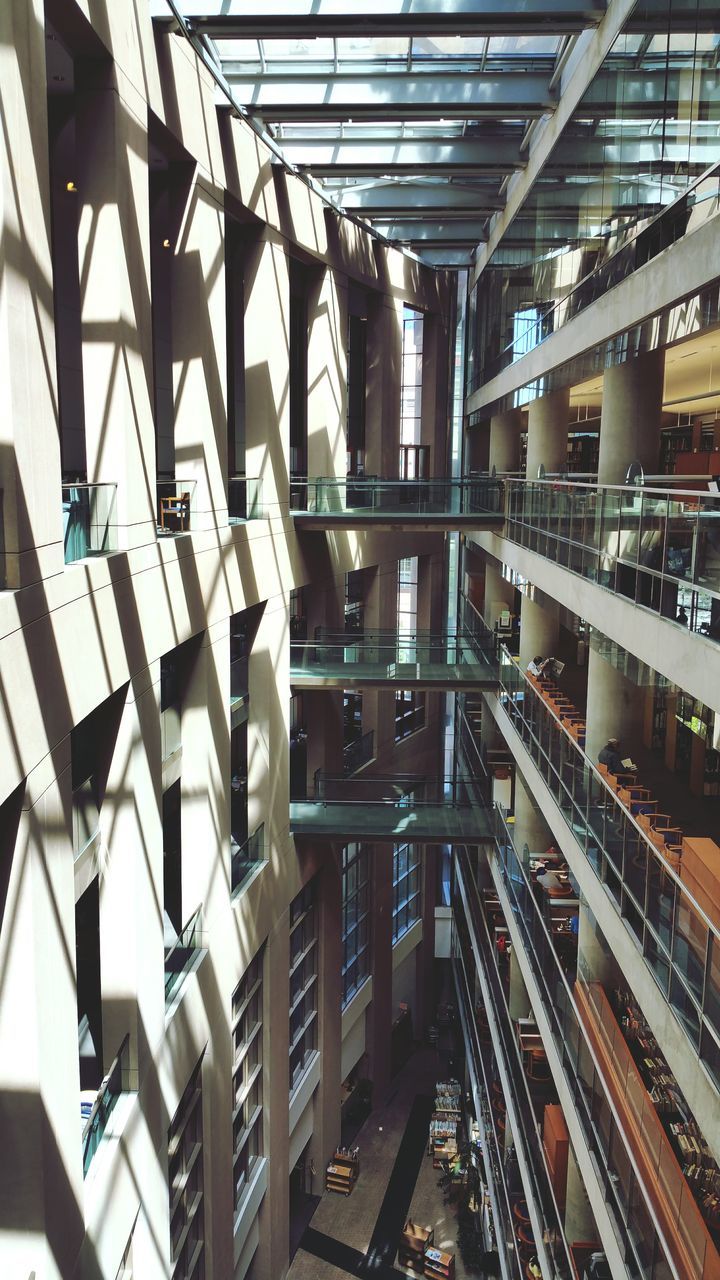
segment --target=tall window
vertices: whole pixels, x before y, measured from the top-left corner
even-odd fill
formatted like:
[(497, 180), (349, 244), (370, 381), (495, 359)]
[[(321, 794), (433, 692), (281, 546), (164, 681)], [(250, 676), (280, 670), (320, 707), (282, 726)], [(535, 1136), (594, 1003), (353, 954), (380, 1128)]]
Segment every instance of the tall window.
[(290, 912), (290, 1040), (289, 1061), (290, 1093), (292, 1094), (316, 1051), (317, 1045), (317, 913), (314, 882), (311, 881), (292, 902)]
[(172, 1280), (204, 1280), (204, 1206), (201, 1060), (196, 1067), (179, 1104), (168, 1133), (170, 1217)]
[(421, 857), (416, 846), (408, 843), (394, 846), (393, 861), (393, 945), (405, 934), (421, 916)]
[(406, 307), (403, 316), (400, 440), (402, 459), (404, 446), (416, 446), (420, 444), (421, 437), (422, 381), (423, 346), (423, 314)]
[[(400, 559), (398, 570), (397, 616), (398, 644), (398, 660), (405, 662), (416, 661), (417, 649), (416, 640), (418, 597), (418, 556)], [(397, 690), (395, 697), (395, 741), (399, 741), (425, 724), (425, 694), (415, 690)]]
[(233, 1065), (233, 1177), (235, 1214), (239, 1213), (255, 1163), (262, 1155), (263, 981), (263, 951), (261, 950), (250, 964), (234, 993), (232, 1005)]
[(363, 984), (369, 976), (370, 942), (369, 892), (370, 852), (365, 844), (353, 842), (344, 847), (342, 853), (342, 904), (343, 980), (342, 1008), (346, 1005)]

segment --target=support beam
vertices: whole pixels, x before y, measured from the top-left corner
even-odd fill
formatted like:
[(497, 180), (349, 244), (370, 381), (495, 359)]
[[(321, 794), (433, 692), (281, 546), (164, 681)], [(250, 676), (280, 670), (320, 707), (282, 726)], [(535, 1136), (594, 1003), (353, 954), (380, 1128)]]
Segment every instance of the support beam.
[[(482, 36), (563, 33), (577, 32), (600, 21), (606, 8), (602, 0), (525, 0), (521, 10), (516, 12), (502, 0), (251, 0), (208, 0), (201, 5), (189, 0), (182, 6), (184, 15), (193, 22), (199, 32), (212, 37), (303, 38), (323, 36), (458, 35)], [(152, 17), (168, 18), (165, 4), (156, 2), (151, 9)]]
[(244, 64), (227, 60), (223, 65), (224, 74), (237, 99), (250, 110), (259, 113), (268, 121), (366, 120), (455, 119), (537, 117), (552, 110), (556, 96), (548, 89), (548, 75), (530, 72), (483, 72), (470, 77), (465, 73), (418, 73), (398, 72), (364, 75), (339, 73), (331, 75), (298, 73), (297, 67), (288, 68), (288, 74), (248, 76)]
[(449, 219), (475, 217), (503, 207), (504, 202), (495, 189), (484, 187), (460, 187), (446, 183), (434, 185), (418, 183), (403, 183), (390, 182), (377, 186), (335, 191), (345, 209), (374, 219), (382, 216), (397, 217)]
[(440, 244), (454, 246), (465, 244), (473, 246), (485, 237), (483, 219), (461, 219), (431, 222), (426, 221), (398, 220), (385, 221), (374, 219), (373, 222), (377, 230), (392, 240), (422, 244), (430, 244), (436, 247)]

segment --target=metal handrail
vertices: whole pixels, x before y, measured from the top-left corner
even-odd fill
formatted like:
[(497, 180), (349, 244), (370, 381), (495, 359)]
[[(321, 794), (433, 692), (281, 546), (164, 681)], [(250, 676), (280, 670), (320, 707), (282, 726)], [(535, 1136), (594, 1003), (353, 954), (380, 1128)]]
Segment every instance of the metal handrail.
[(88, 1118), (82, 1130), (83, 1168), (83, 1178), (87, 1175), (90, 1164), (104, 1134), (107, 1122), (124, 1087), (123, 1072), (127, 1070), (126, 1062), (129, 1046), (129, 1034), (123, 1040), (114, 1060), (102, 1081)]

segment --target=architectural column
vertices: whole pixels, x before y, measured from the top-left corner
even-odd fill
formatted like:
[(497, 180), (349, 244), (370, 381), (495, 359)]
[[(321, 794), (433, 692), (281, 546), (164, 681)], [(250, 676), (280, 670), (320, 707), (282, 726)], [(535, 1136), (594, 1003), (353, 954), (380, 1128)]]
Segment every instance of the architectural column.
[(386, 295), (371, 296), (369, 302), (367, 345), (366, 402), (366, 474), (390, 477), (398, 475), (399, 457), (401, 382), (403, 327), (403, 303)]
[(289, 639), (287, 606), (284, 598), (280, 596), (268, 600), (256, 634), (249, 660), (249, 684), (250, 696), (248, 726), (248, 830), (251, 835), (261, 822), (265, 822), (265, 839), (266, 857), (286, 856), (290, 839), (288, 831), (289, 796), (289, 728), (290, 710)]
[(512, 611), (515, 589), (512, 583), (503, 577), (500, 562), (487, 559), (485, 565), (485, 580), (483, 614), (486, 625), (492, 630), (502, 611), (508, 610)]
[(528, 845), (530, 856), (545, 852), (552, 842), (552, 835), (539, 811), (533, 803), (532, 798), (516, 765), (515, 775), (513, 841), (519, 858), (522, 858), (524, 845)]
[(489, 468), (491, 472), (494, 466), (497, 473), (520, 471), (520, 438), (523, 422), (523, 415), (521, 409), (512, 409), (493, 415), (490, 421)]
[(262, 504), (270, 516), (278, 514), (278, 503), (288, 507), (289, 414), (289, 317), (290, 299), (288, 262), (280, 236), (273, 240), (273, 232), (267, 228), (262, 239), (249, 245), (245, 267), (245, 306), (244, 329), (245, 375), (246, 471), (249, 478), (260, 478), (262, 483)]
[[(207, 529), (227, 524), (228, 431), (227, 422), (227, 353), (225, 264), (225, 216), (221, 194), (210, 182), (198, 177), (191, 190), (188, 208), (175, 258), (172, 284), (173, 384), (175, 411), (175, 469), (177, 480), (195, 482), (191, 497), (191, 529)], [(272, 340), (266, 341), (266, 354), (275, 350)]]
[[(136, 116), (135, 104), (123, 100), (125, 80), (110, 83), (95, 70), (95, 77), (76, 97), (78, 191), (74, 198), (79, 201), (78, 252), (82, 337), (82, 373), (88, 482), (117, 486), (113, 508), (108, 508), (109, 490), (99, 490), (94, 502), (101, 530), (110, 509), (110, 530), (118, 547), (128, 549), (156, 541), (156, 457), (153, 403), (153, 363), (150, 276), (150, 227), (148, 177), (148, 134)], [(177, 310), (177, 324), (183, 324), (183, 307)]]
[(534, 656), (539, 655), (544, 658), (555, 654), (559, 637), (559, 608), (557, 603), (549, 601), (542, 604), (523, 593), (521, 601), (520, 642), (520, 663), (524, 670)]
[(307, 370), (308, 476), (335, 476), (344, 479), (347, 472), (346, 444), (347, 422), (347, 281), (329, 267), (316, 275), (308, 294), (308, 325)]
[(446, 315), (428, 311), (423, 318), (422, 390), (421, 403), (421, 443), (430, 446), (430, 475), (449, 475), (446, 459), (448, 445), (447, 436), (447, 412), (449, 389), (448, 381), (450, 374), (448, 355), (449, 336)]
[(629, 464), (637, 460), (649, 474), (657, 473), (659, 462), (660, 431), (664, 381), (664, 349), (658, 349), (609, 367), (604, 372), (599, 443), (598, 482), (602, 484), (623, 484)]
[(598, 754), (611, 736), (620, 740), (622, 757), (632, 756), (634, 748), (641, 749), (643, 744), (643, 722), (645, 711), (645, 689), (632, 681), (597, 652), (594, 648), (589, 647), (586, 719), (586, 752), (593, 763), (597, 765)]
[(85, 1230), (79, 1113), (80, 1097), (76, 979), (74, 870), (71, 836), (67, 824), (70, 807), (70, 743), (67, 737), (2, 805), (0, 827), (0, 858), (5, 871), (0, 919), (0, 967), (4, 997), (0, 1003), (0, 1126), (5, 1154), (0, 1170), (0, 1252), (4, 1274), (60, 1279), (74, 1274)]
[(115, 742), (101, 814), (102, 847), (99, 892), (104, 1068), (108, 1069), (126, 1034), (130, 1035), (130, 1065), (143, 1073), (163, 1035), (165, 1012), (163, 985), (163, 921), (158, 906), (163, 903), (163, 837), (161, 815), (161, 765), (159, 745), (159, 663), (135, 676), (128, 686)]
[(531, 1012), (531, 1006), (521, 969), (517, 960), (514, 950), (510, 953), (509, 980), (509, 992), (508, 1007), (511, 1020), (528, 1017)]
[(567, 445), (569, 406), (569, 387), (564, 387), (531, 401), (528, 407), (528, 424), (526, 474), (528, 479), (536, 479), (540, 463), (544, 466), (546, 473), (558, 473), (567, 467)]
[(372, 904), (371, 965), (373, 980), (373, 998), (367, 1012), (367, 1043), (369, 1059), (369, 1077), (373, 1082), (373, 1106), (382, 1106), (388, 1094), (391, 1078), (391, 1030), (393, 1011), (392, 978), (393, 863), (393, 846), (382, 844), (373, 846), (372, 859), (372, 876), (370, 900)]
[(56, 354), (51, 295), (53, 275), (51, 260), (47, 93), (45, 78), (45, 25), (43, 0), (6, 0), (0, 7), (0, 40), (4, 118), (0, 146), (0, 216), (3, 228), (5, 266), (0, 289), (0, 384), (2, 391), (0, 422), (0, 586), (20, 588), (63, 570), (63, 532)]
[(489, 471), (489, 459), (490, 427), (488, 422), (484, 421), (477, 425), (466, 429), (464, 438), (463, 467), (465, 473), (472, 471)]
[(566, 1183), (564, 1228), (567, 1241), (571, 1244), (576, 1242), (596, 1240), (597, 1231), (587, 1192), (578, 1168), (572, 1146), (568, 1143), (567, 1179)]
[(265, 948), (263, 1017), (263, 1102), (266, 1113), (266, 1138), (265, 1155), (273, 1157), (268, 1160), (268, 1188), (260, 1210), (260, 1236), (257, 1253), (257, 1269), (261, 1277), (281, 1276), (286, 1274), (288, 1262), (289, 1182), (289, 1135), (288, 1112), (289, 1084), (289, 916), (287, 908), (278, 919), (268, 938)]
[(581, 897), (580, 902), (578, 925), (578, 977), (587, 982), (601, 982), (606, 988), (610, 988), (618, 982), (617, 968), (605, 941), (598, 929), (597, 922), (586, 901)]
[(316, 1170), (315, 1191), (319, 1194), (323, 1184), (323, 1172), (340, 1140), (341, 1060), (342, 1038), (341, 1026), (342, 984), (342, 875), (338, 859), (328, 851), (317, 877), (320, 904), (318, 961), (319, 969), (318, 1032), (318, 1049), (321, 1055), (322, 1071), (314, 1108), (311, 1154)]

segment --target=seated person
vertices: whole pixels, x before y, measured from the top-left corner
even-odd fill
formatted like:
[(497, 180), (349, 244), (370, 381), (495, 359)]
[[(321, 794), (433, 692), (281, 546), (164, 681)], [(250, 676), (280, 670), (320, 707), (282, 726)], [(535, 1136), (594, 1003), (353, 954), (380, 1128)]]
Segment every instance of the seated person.
[(539, 864), (535, 878), (537, 883), (544, 889), (551, 890), (565, 887), (564, 883), (556, 872), (548, 868), (546, 864)]
[(636, 773), (636, 766), (633, 764), (624, 765), (619, 740), (613, 737), (608, 739), (606, 746), (601, 750), (598, 757), (599, 763), (605, 765), (610, 773), (614, 775), (632, 773)]
[(540, 678), (545, 674), (546, 670), (552, 661), (551, 657), (543, 659), (541, 655), (537, 655), (528, 664), (526, 669), (528, 674), (536, 678)]

